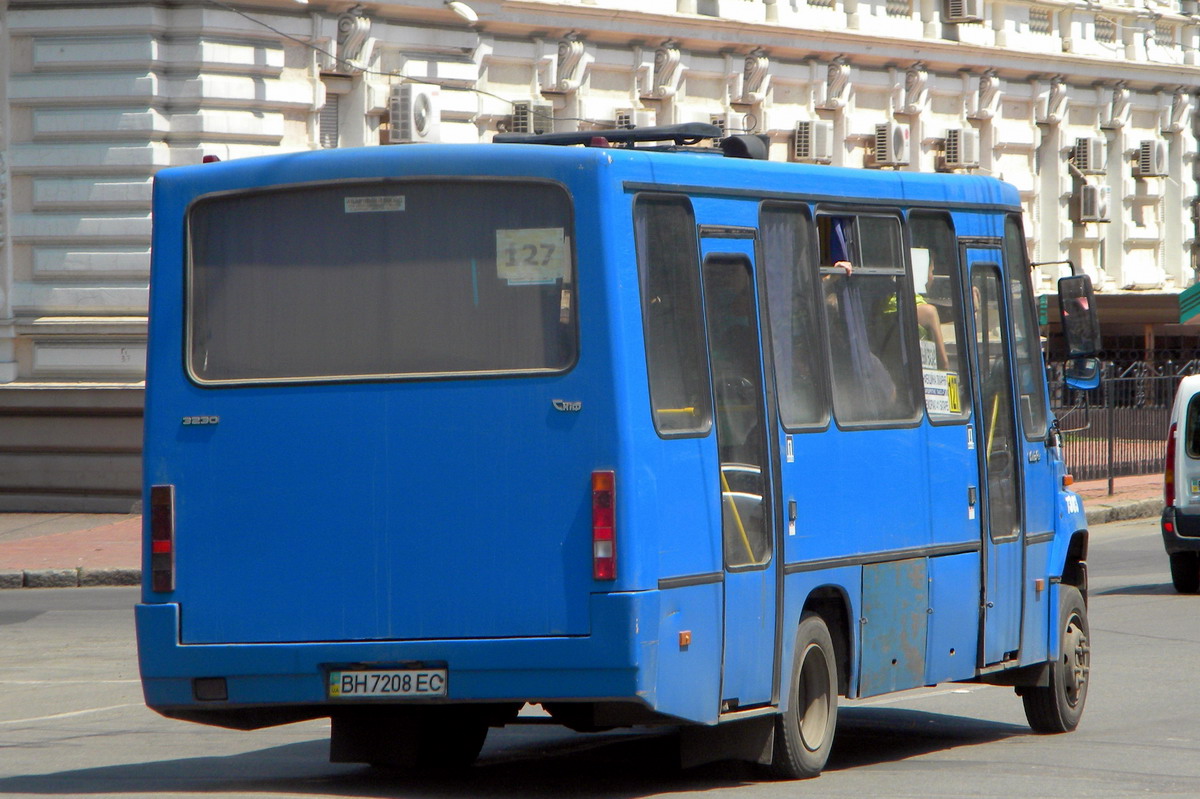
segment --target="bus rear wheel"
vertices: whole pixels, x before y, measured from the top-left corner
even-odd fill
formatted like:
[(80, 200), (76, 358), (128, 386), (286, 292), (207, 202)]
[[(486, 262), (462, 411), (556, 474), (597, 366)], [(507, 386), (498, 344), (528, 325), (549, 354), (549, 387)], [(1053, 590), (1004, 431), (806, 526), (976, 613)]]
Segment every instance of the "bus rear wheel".
[(1180, 552), (1169, 555), (1173, 586), (1178, 593), (1189, 594), (1200, 592), (1200, 553), (1192, 552)]
[(1058, 659), (1050, 663), (1049, 685), (1022, 689), (1022, 698), (1028, 723), (1036, 733), (1060, 733), (1075, 730), (1083, 711), (1090, 677), (1090, 634), (1086, 607), (1081, 593), (1076, 587), (1064, 584), (1059, 586), (1061, 654)]
[(837, 692), (837, 670), (832, 639), (826, 623), (817, 614), (806, 614), (801, 620), (797, 633), (787, 710), (777, 717), (772, 762), (769, 768), (772, 775), (782, 779), (798, 779), (816, 777), (821, 773), (829, 757), (835, 732), (838, 705)]

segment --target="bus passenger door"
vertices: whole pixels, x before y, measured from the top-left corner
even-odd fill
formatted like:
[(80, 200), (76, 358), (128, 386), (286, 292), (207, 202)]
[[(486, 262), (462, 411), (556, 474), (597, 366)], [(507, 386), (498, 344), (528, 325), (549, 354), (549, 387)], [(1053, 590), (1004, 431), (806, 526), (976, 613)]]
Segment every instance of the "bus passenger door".
[(769, 421), (755, 277), (753, 231), (736, 230), (702, 241), (704, 303), (714, 395), (720, 484), (714, 487), (720, 498), (724, 563), (724, 628), (721, 703), (722, 713), (772, 702), (776, 659), (776, 568), (774, 554), (774, 494), (768, 440)]
[(1005, 285), (1000, 274), (1001, 252), (997, 249), (967, 248), (966, 259), (970, 272), (971, 301), (974, 307), (975, 407), (975, 438), (980, 467), (979, 497), (983, 557), (982, 594), (983, 616), (981, 666), (991, 665), (1015, 658), (1020, 646), (1024, 557), (1019, 456), (1023, 453), (1017, 433)]

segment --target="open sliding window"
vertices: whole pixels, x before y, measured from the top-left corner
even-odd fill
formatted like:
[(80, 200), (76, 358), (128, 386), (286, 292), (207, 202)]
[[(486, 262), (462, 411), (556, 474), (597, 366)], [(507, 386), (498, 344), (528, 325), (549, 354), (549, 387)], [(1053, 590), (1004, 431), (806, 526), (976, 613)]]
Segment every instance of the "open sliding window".
[(577, 349), (575, 282), (570, 198), (560, 185), (534, 181), (350, 181), (214, 196), (198, 200), (189, 211), (188, 367), (195, 381), (216, 384), (557, 373), (574, 365)]
[(895, 215), (833, 212), (817, 216), (821, 288), (830, 343), (834, 414), (839, 424), (862, 425), (912, 424), (919, 416), (920, 374), (915, 336), (915, 310), (903, 254), (900, 221)]

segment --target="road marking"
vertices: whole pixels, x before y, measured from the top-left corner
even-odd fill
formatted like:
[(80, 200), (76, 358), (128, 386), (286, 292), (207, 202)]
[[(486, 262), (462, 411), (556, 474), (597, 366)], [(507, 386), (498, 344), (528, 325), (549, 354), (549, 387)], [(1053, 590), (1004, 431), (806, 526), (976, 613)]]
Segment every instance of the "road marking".
[(144, 707), (143, 703), (128, 703), (98, 708), (67, 712), (38, 717), (34, 717), (22, 719), (4, 720), (0, 720), (0, 725), (8, 725), (30, 723), (54, 720), (119, 709), (134, 707)]
[(96, 684), (136, 684), (141, 682), (137, 679), (125, 679), (121, 680), (0, 680), (0, 685), (70, 685), (83, 684), (87, 685)]
[(876, 699), (852, 700), (854, 704), (848, 704), (847, 707), (865, 707), (890, 704), (950, 694), (965, 694), (981, 690), (983, 686), (967, 688), (956, 687), (939, 690), (920, 692), (904, 693), (891, 697)]

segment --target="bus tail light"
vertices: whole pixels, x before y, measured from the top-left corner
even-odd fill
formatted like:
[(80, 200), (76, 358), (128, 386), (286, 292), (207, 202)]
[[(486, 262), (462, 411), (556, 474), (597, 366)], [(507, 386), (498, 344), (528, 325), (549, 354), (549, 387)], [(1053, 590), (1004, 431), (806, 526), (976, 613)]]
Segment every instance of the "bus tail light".
[(594, 471), (592, 475), (592, 529), (593, 551), (593, 574), (595, 580), (615, 580), (616, 543), (615, 538), (615, 473), (611, 471)]
[(150, 505), (151, 589), (156, 592), (169, 592), (175, 589), (175, 559), (174, 544), (175, 530), (174, 485), (153, 485), (150, 490)]
[(1164, 469), (1164, 500), (1167, 507), (1173, 506), (1175, 498), (1175, 476), (1174, 472), (1175, 458), (1177, 423), (1171, 423), (1167, 439)]

